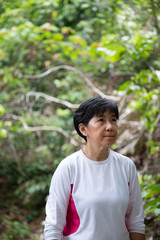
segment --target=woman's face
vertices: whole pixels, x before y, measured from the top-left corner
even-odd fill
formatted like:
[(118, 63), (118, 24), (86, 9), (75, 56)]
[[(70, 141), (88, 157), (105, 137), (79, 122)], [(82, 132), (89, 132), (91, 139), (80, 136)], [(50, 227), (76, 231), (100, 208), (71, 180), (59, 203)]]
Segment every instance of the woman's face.
[(117, 137), (118, 128), (117, 127), (117, 119), (115, 113), (113, 113), (108, 110), (105, 112), (100, 116), (96, 116), (91, 119), (88, 124), (88, 126), (85, 126), (84, 132), (81, 133), (87, 137), (87, 144), (91, 144), (96, 147), (107, 147), (105, 146), (109, 147), (114, 143)]

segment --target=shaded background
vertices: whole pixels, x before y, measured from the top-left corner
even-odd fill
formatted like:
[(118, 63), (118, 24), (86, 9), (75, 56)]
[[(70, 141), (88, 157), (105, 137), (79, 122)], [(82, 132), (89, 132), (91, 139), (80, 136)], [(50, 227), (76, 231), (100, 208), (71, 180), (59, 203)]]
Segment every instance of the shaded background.
[(138, 171), (144, 203), (147, 240), (159, 239), (160, 235), (160, 176), (159, 172), (160, 150), (160, 2), (156, 0), (71, 0), (0, 0), (0, 240), (7, 240), (38, 240), (43, 239), (43, 223), (45, 215), (44, 208), (52, 175), (59, 162), (69, 154), (82, 147), (84, 143), (74, 131), (72, 118), (75, 110), (81, 102), (90, 97), (95, 96), (107, 97), (115, 101), (120, 108), (119, 137), (113, 149), (130, 157), (136, 164)]

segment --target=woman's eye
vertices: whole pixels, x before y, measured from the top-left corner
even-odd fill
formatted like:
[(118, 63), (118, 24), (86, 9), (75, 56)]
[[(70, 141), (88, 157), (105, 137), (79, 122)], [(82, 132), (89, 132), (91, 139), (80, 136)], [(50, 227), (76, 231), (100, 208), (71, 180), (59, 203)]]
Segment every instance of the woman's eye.
[(118, 121), (114, 118), (114, 119), (111, 120), (114, 122)]
[(101, 118), (97, 121), (102, 122), (104, 120)]

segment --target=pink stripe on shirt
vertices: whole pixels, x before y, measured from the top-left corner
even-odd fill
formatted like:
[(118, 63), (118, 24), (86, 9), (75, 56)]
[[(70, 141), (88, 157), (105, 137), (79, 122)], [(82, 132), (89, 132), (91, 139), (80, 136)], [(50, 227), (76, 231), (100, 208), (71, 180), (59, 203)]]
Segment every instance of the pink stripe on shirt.
[(71, 184), (71, 194), (69, 203), (67, 213), (66, 220), (66, 224), (63, 231), (63, 236), (67, 236), (72, 234), (76, 232), (80, 224), (80, 219), (77, 212), (74, 202), (72, 194), (73, 186), (73, 184)]

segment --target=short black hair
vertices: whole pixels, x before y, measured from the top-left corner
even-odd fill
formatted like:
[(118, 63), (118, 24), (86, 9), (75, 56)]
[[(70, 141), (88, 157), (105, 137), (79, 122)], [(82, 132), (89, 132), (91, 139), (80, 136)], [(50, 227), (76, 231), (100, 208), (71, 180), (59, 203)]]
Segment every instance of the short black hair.
[(80, 137), (82, 137), (87, 143), (87, 138), (80, 132), (79, 128), (79, 124), (82, 123), (86, 126), (87, 126), (89, 122), (93, 117), (102, 115), (105, 111), (109, 110), (111, 112), (115, 113), (117, 119), (119, 119), (119, 112), (116, 103), (106, 98), (97, 97), (93, 97), (84, 101), (75, 112), (74, 115), (74, 125), (76, 130)]

